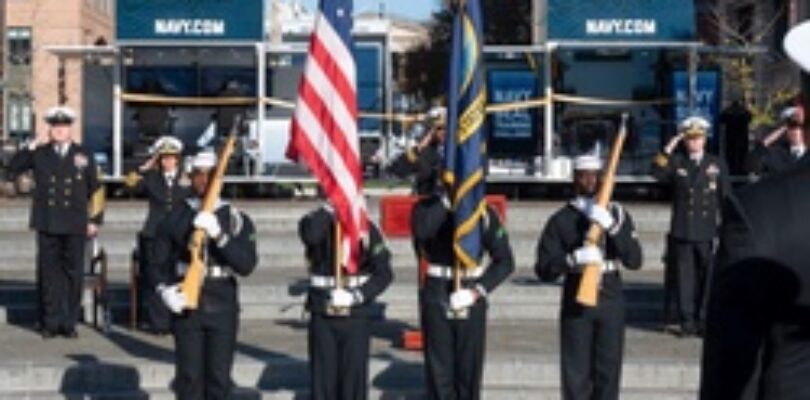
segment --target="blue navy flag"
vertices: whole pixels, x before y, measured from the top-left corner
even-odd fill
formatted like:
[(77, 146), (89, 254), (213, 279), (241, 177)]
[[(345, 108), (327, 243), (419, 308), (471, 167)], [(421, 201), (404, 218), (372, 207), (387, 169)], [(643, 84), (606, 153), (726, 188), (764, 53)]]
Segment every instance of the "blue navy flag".
[(483, 148), (486, 117), (486, 92), (481, 51), (483, 39), (482, 30), (482, 15), (479, 0), (455, 1), (456, 10), (454, 19), (447, 103), (447, 134), (445, 149), (443, 179), (448, 188), (454, 212), (454, 253), (462, 268), (473, 268), (477, 266), (482, 253), (480, 221), (486, 211), (484, 171), (483, 164), (485, 157)]

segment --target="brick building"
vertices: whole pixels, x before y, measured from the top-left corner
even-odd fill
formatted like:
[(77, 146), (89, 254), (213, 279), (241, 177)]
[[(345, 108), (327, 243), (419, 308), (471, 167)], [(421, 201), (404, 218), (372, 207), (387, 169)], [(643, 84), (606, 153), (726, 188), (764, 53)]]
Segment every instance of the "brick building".
[[(45, 47), (57, 45), (87, 45), (113, 42), (113, 30), (114, 0), (3, 0), (6, 6), (5, 25), (6, 64), (5, 125), (9, 136), (25, 138), (36, 132), (43, 135), (45, 127), (40, 118), (49, 107), (62, 102), (77, 110), (82, 110), (82, 74), (84, 61), (81, 57), (67, 58), (63, 63)], [(77, 122), (76, 135), (80, 135), (83, 128), (81, 114)]]

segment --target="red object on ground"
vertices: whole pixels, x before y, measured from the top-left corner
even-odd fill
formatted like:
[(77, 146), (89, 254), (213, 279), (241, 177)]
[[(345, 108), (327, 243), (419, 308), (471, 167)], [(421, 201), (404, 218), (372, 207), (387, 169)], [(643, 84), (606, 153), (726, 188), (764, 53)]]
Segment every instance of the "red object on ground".
[(419, 196), (401, 195), (391, 195), (382, 197), (380, 203), (380, 226), (384, 234), (388, 237), (407, 237), (411, 235), (410, 222), (410, 218), (413, 207), (420, 198)]
[(405, 330), (402, 336), (403, 348), (407, 350), (417, 351), (421, 351), (424, 346), (422, 330)]
[[(388, 237), (407, 237), (411, 235), (410, 220), (412, 209), (419, 200), (420, 196), (402, 195), (392, 195), (382, 197), (380, 204), (380, 226), (384, 234)], [(487, 203), (494, 208), (501, 218), (504, 223), (506, 219), (507, 205), (507, 200), (505, 196), (501, 195), (486, 195)]]

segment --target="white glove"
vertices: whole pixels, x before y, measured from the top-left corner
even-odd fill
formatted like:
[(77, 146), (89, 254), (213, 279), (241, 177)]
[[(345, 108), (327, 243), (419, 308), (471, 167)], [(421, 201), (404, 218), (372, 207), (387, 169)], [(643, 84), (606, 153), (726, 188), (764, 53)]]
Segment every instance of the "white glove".
[(450, 297), (450, 305), (451, 309), (457, 311), (469, 308), (471, 306), (475, 303), (476, 299), (476, 293), (471, 289), (461, 289), (452, 293)]
[(350, 291), (340, 288), (342, 289), (333, 289), (330, 294), (330, 305), (334, 307), (341, 308), (347, 308), (352, 306), (355, 302), (355, 297)]
[(586, 245), (577, 249), (573, 253), (573, 261), (577, 266), (582, 265), (596, 264), (599, 265), (603, 264), (604, 261), (603, 256), (601, 251), (598, 247), (590, 245)]
[(218, 220), (214, 214), (209, 212), (199, 212), (194, 219), (193, 223), (194, 227), (205, 230), (208, 236), (208, 237), (215, 238), (219, 237), (222, 232), (220, 225)]
[(604, 230), (608, 230), (612, 228), (616, 221), (612, 214), (606, 208), (596, 204), (593, 204), (588, 211), (587, 215), (590, 220), (600, 225)]
[(179, 285), (171, 285), (159, 289), (159, 293), (163, 302), (169, 310), (176, 314), (180, 314), (186, 306), (187, 302), (185, 294), (181, 292)]

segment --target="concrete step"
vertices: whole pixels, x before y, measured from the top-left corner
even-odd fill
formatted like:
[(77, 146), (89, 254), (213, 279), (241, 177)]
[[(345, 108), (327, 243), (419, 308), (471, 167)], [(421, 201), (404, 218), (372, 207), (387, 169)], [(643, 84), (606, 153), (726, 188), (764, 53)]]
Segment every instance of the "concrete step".
[[(175, 394), (171, 391), (156, 389), (148, 390), (136, 389), (132, 390), (88, 392), (84, 391), (61, 393), (34, 393), (30, 392), (4, 396), (0, 393), (0, 400), (17, 400), (21, 398), (28, 400), (176, 400)], [(483, 389), (481, 395), (483, 400), (558, 400), (563, 399), (558, 388), (537, 388), (516, 386), (518, 387), (488, 387)], [(309, 388), (296, 390), (283, 388), (267, 390), (246, 388), (238, 388), (232, 395), (232, 400), (306, 400), (311, 398)], [(694, 400), (697, 394), (695, 390), (652, 390), (635, 389), (621, 391), (622, 400)], [(390, 389), (371, 387), (369, 391), (368, 399), (393, 400), (422, 400), (426, 396), (423, 390), (415, 388), (411, 389), (394, 388)]]
[[(294, 233), (282, 234), (259, 234), (258, 239), (258, 252), (261, 265), (275, 268), (281, 266), (287, 267), (306, 266), (303, 246)], [(36, 258), (35, 236), (27, 234), (2, 234), (0, 238), (0, 245), (4, 249), (0, 254), (0, 272), (33, 269)], [(103, 247), (108, 256), (108, 265), (111, 270), (129, 270), (131, 262), (131, 255), (135, 245), (135, 236), (103, 234), (100, 239)], [(517, 268), (533, 268), (536, 261), (536, 253), (537, 237), (509, 237)], [(663, 238), (653, 236), (641, 235), (643, 254), (643, 269), (661, 269), (662, 259), (665, 247)], [(412, 244), (409, 239), (392, 239), (387, 242), (392, 255), (392, 266), (397, 270), (404, 268), (413, 268), (415, 264), (415, 257)]]
[[(275, 253), (263, 252), (259, 251), (259, 268), (296, 268), (300, 270), (306, 270), (307, 266), (303, 254)], [(35, 271), (35, 255), (31, 255), (21, 256), (9, 259), (0, 258), (0, 277), (20, 271)], [(392, 266), (395, 272), (416, 270), (416, 261), (413, 254), (394, 253), (391, 260)], [(129, 255), (121, 254), (108, 256), (108, 267), (110, 271), (121, 272), (129, 272), (131, 265), (131, 259)], [(532, 271), (535, 263), (535, 254), (515, 253), (516, 269)], [(646, 256), (643, 261), (643, 269), (653, 271), (663, 271), (663, 265), (660, 258)]]
[[(314, 202), (301, 202), (297, 201), (277, 202), (268, 201), (264, 202), (252, 201), (254, 202), (235, 202), (237, 206), (249, 214), (261, 231), (284, 230), (295, 230), (299, 218), (319, 204)], [(509, 231), (514, 234), (523, 233), (539, 234), (549, 216), (562, 206), (562, 202), (509, 202), (506, 221)], [(109, 203), (105, 215), (105, 230), (114, 231), (137, 231), (141, 226), (146, 214), (145, 202), (116, 202)], [(667, 205), (652, 203), (635, 203), (626, 205), (639, 230), (663, 234), (669, 229), (669, 209)], [(14, 201), (0, 201), (0, 231), (6, 232), (27, 229), (30, 206), (28, 202)], [(370, 215), (375, 221), (379, 221), (379, 211), (375, 201), (370, 203)]]
[[(257, 241), (260, 251), (275, 253), (281, 252), (299, 254), (303, 254), (303, 245), (296, 230), (291, 231), (257, 231)], [(36, 249), (36, 235), (30, 232), (0, 232), (0, 243), (6, 248), (0, 256), (7, 258), (29, 254)], [(120, 231), (112, 232), (103, 231), (99, 237), (100, 242), (108, 254), (127, 254), (133, 250), (137, 240), (137, 233)], [(509, 235), (509, 239), (515, 253), (534, 253), (538, 241), (540, 237), (540, 231), (528, 234)], [(654, 253), (660, 253), (664, 240), (664, 236), (653, 233), (639, 232), (638, 236), (645, 249)], [(394, 253), (413, 253), (413, 247), (411, 238), (388, 238), (389, 249)]]
[[(261, 269), (248, 278), (240, 279), (241, 319), (246, 320), (261, 320), (299, 317), (303, 313), (307, 283), (300, 269)], [(551, 320), (557, 318), (560, 301), (560, 286), (556, 284), (542, 284), (526, 271), (520, 271), (490, 295), (489, 317), (498, 320), (517, 320), (536, 319)], [(660, 321), (662, 317), (663, 297), (660, 274), (654, 272), (634, 273), (625, 274), (626, 280), (625, 289), (628, 319), (632, 321)], [(32, 277), (27, 274), (18, 274), (9, 280), (0, 281), (0, 320), (9, 323), (30, 323), (36, 320), (36, 294)], [(373, 306), (373, 317), (402, 320), (414, 319), (418, 314), (416, 295), (418, 291), (415, 271), (398, 274), (395, 281)], [(127, 276), (112, 276), (108, 295), (113, 321), (126, 324), (129, 319), (130, 295)]]
[[(168, 390), (173, 376), (173, 347), (171, 338), (153, 336), (116, 329), (106, 336), (83, 328), (77, 340), (42, 340), (34, 333), (23, 328), (11, 326), (0, 329), (0, 340), (3, 344), (0, 361), (0, 396), (46, 395), (56, 393), (115, 393), (141, 391)], [(502, 323), (490, 321), (484, 377), (485, 390), (532, 393), (536, 391), (553, 393), (559, 386), (557, 327), (555, 322)], [(240, 387), (268, 392), (305, 391), (308, 384), (305, 324), (287, 321), (243, 322), (239, 337), (233, 378)], [(694, 392), (698, 385), (700, 341), (692, 339), (677, 339), (641, 326), (628, 327), (622, 386), (629, 393), (684, 395)], [(422, 386), (423, 370), (421, 353), (406, 352), (394, 346), (406, 323), (374, 323), (369, 376), (374, 388), (381, 391), (419, 390)]]

